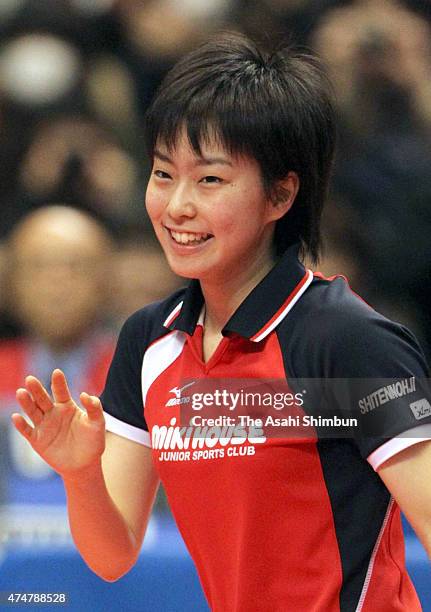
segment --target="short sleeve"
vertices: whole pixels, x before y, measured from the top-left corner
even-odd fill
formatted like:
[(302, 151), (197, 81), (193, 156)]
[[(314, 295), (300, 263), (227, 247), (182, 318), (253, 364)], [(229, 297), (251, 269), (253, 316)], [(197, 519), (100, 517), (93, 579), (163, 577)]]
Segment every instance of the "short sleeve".
[(386, 460), (407, 446), (431, 437), (431, 413), (429, 369), (422, 351), (414, 335), (404, 326), (388, 319), (377, 312), (352, 291), (343, 276), (325, 279), (317, 277), (277, 330), (287, 376), (298, 392), (305, 391), (304, 406), (306, 413), (321, 418), (324, 422), (316, 427), (318, 437), (349, 438), (375, 470)]
[(109, 370), (104, 390), (100, 397), (104, 411), (106, 426), (107, 430), (144, 445), (150, 446), (150, 437), (144, 415), (141, 385), (141, 372), (143, 357), (145, 350), (145, 339), (142, 332), (142, 317), (141, 311), (127, 319), (120, 332), (115, 352)]
[(411, 445), (431, 438), (431, 411), (428, 369), (424, 356), (413, 334), (405, 327), (383, 317), (370, 308), (357, 311), (351, 318), (341, 320), (330, 344), (332, 352), (330, 382), (330, 395), (342, 413), (356, 419), (358, 425), (352, 429), (355, 440), (363, 457), (376, 469), (387, 459)]

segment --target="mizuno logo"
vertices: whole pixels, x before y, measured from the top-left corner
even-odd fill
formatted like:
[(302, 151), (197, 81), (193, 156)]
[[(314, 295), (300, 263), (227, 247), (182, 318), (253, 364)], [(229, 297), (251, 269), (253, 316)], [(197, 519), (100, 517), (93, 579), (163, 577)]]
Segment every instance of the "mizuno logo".
[(181, 388), (177, 387), (172, 388), (169, 392), (174, 394), (176, 397), (171, 398), (166, 402), (165, 406), (168, 407), (181, 404), (189, 403), (191, 400), (190, 396), (181, 397), (181, 393), (187, 388), (195, 384), (196, 381), (191, 381), (193, 382), (188, 383)]

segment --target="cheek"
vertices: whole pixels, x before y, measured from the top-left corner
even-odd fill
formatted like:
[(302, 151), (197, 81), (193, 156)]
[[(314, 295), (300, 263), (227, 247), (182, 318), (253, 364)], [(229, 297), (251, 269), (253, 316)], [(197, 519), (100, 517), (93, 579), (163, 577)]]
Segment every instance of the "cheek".
[(236, 223), (235, 216), (228, 211), (224, 214), (219, 214), (212, 225), (215, 230), (228, 236), (233, 232), (235, 232)]
[(217, 208), (217, 216), (214, 220), (219, 231), (226, 235), (227, 238), (231, 237), (237, 241), (245, 242), (261, 229), (264, 219), (265, 204), (260, 192), (248, 189), (234, 192), (229, 199), (224, 199)]
[(208, 221), (210, 226), (214, 232), (225, 237), (238, 232), (238, 226), (243, 227), (248, 222), (244, 219), (238, 204), (239, 199), (234, 193), (224, 192), (222, 197), (212, 200), (210, 205), (204, 208), (202, 213)]
[(162, 195), (159, 191), (153, 188), (149, 185), (146, 192), (145, 200), (145, 204), (147, 212), (150, 218), (153, 222), (159, 219), (163, 212), (165, 205), (164, 199)]

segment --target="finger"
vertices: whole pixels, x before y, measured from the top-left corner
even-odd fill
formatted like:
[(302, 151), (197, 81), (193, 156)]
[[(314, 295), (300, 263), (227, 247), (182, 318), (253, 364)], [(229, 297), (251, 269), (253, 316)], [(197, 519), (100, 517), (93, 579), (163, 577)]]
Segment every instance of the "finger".
[(42, 422), (44, 414), (38, 407), (27, 390), (23, 388), (19, 388), (16, 393), (16, 397), (21, 407), (31, 420), (36, 426)]
[(25, 384), (27, 391), (29, 391), (34, 401), (37, 405), (40, 410), (44, 413), (52, 409), (53, 405), (51, 397), (41, 383), (36, 377), (32, 376), (27, 376), (25, 380)]
[(11, 416), (11, 420), (16, 430), (26, 439), (30, 442), (34, 431), (34, 428), (31, 427), (24, 418), (23, 416), (17, 413), (13, 413)]
[(80, 394), (80, 399), (82, 404), (86, 410), (89, 420), (96, 422), (104, 421), (103, 412), (103, 408), (99, 398), (95, 396), (92, 396), (84, 392)]
[(60, 369), (55, 369), (52, 374), (51, 385), (53, 395), (55, 402), (60, 403), (65, 403), (72, 400), (72, 399), (65, 375)]

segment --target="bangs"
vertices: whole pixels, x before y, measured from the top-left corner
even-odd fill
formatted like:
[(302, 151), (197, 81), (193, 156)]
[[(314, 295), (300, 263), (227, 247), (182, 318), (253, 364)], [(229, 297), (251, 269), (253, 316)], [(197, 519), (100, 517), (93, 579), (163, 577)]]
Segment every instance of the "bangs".
[(171, 154), (175, 149), (182, 134), (186, 134), (191, 148), (198, 156), (202, 156), (202, 146), (216, 144), (232, 156), (245, 155), (254, 156), (254, 148), (247, 140), (243, 123), (241, 119), (241, 112), (226, 104), (225, 93), (221, 96), (207, 95), (212, 92), (205, 92), (200, 95), (194, 96), (180, 104), (178, 100), (164, 100), (162, 105), (155, 103), (147, 117), (146, 141), (148, 153), (152, 159), (156, 147), (162, 143)]
[(181, 136), (185, 131), (192, 150), (198, 155), (202, 155), (202, 145), (216, 144), (233, 156), (245, 155), (259, 159), (259, 152), (265, 148), (265, 139), (261, 137), (263, 126), (256, 122), (255, 103), (252, 90), (246, 87), (238, 87), (240, 78), (228, 78), (233, 75), (220, 73), (210, 81), (199, 85), (191, 83), (182, 83), (180, 78), (166, 84), (161, 95), (156, 97), (146, 116), (146, 141), (148, 153), (152, 159), (156, 145), (162, 144), (171, 152), (175, 149)]

